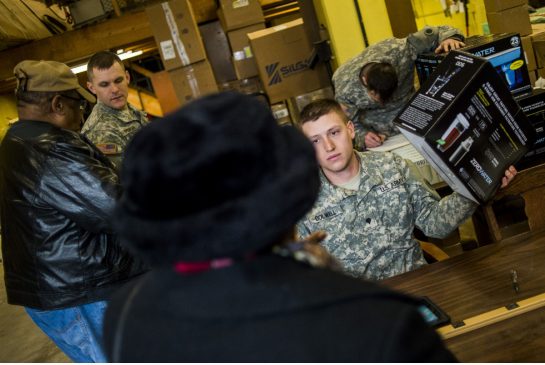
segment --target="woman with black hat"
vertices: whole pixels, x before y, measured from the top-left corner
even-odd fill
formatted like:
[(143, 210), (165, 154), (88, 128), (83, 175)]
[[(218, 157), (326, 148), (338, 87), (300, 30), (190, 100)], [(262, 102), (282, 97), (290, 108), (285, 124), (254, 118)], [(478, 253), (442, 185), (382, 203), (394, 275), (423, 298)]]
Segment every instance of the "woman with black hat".
[(109, 306), (105, 323), (105, 345), (109, 360), (119, 362), (347, 362), (386, 361), (442, 362), (455, 360), (436, 334), (422, 319), (412, 299), (376, 285), (348, 277), (331, 269), (334, 261), (314, 242), (294, 242), (294, 225), (313, 206), (319, 187), (318, 168), (310, 142), (295, 128), (278, 126), (266, 106), (250, 97), (232, 93), (223, 93), (197, 100), (167, 117), (143, 128), (128, 146), (122, 169), (122, 180), (125, 190), (116, 210), (115, 223), (123, 242), (155, 268), (137, 283), (118, 292)]

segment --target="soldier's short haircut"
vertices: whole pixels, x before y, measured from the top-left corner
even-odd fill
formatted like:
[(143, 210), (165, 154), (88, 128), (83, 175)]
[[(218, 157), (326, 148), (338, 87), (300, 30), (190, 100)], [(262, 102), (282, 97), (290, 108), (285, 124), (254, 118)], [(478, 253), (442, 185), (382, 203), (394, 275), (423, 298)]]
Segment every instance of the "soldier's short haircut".
[(334, 112), (340, 116), (345, 122), (348, 122), (348, 118), (342, 108), (340, 104), (336, 101), (332, 99), (320, 99), (310, 103), (306, 106), (305, 106), (301, 112), (298, 124), (301, 128), (303, 124), (310, 121), (315, 121), (321, 117), (330, 113)]
[(109, 51), (101, 51), (94, 54), (89, 61), (87, 67), (87, 71), (88, 81), (92, 80), (93, 75), (92, 72), (94, 68), (101, 70), (106, 70), (113, 66), (115, 62), (119, 63), (123, 69), (125, 69), (124, 65), (122, 61), (116, 54)]
[(394, 68), (390, 63), (381, 62), (379, 63), (374, 63), (367, 67), (364, 75), (363, 72), (364, 67), (360, 73), (360, 79), (363, 84), (363, 75), (366, 79), (366, 84), (363, 85), (370, 90), (375, 91), (380, 97), (383, 102), (388, 102), (397, 88), (398, 84), (398, 79), (397, 74)]

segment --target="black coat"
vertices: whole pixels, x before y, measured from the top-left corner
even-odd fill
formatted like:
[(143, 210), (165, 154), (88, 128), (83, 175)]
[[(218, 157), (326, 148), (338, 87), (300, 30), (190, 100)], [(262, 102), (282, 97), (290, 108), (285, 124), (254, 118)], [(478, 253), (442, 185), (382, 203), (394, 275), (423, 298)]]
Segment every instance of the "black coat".
[(105, 322), (105, 349), (110, 361), (133, 362), (446, 362), (455, 360), (433, 329), (429, 328), (420, 316), (412, 299), (373, 284), (322, 269), (315, 269), (297, 262), (275, 256), (265, 256), (226, 268), (185, 275), (178, 274), (169, 268), (153, 271), (142, 277), (136, 283), (117, 292), (108, 307)]
[(117, 176), (108, 160), (90, 143), (74, 132), (56, 127), (46, 122), (30, 121), (19, 121), (9, 129), (0, 146), (0, 213), (2, 232), (2, 246), (8, 303), (46, 310), (62, 308), (107, 299), (111, 290), (142, 270), (127, 253), (119, 246), (116, 237), (111, 234), (111, 213), (120, 189)]

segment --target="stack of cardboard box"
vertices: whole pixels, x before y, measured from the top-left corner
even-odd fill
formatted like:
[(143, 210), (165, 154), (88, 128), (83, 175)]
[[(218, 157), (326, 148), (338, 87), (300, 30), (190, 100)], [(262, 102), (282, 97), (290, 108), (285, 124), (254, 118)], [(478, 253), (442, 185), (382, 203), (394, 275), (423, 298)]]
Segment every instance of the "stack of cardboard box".
[(164, 66), (167, 71), (179, 105), (182, 105), (198, 97), (218, 91), (216, 81), (210, 64), (208, 60), (198, 27), (189, 0), (173, 0), (157, 4), (146, 9), (150, 23)]
[(530, 34), (532, 31), (529, 17), (527, 0), (484, 0), (487, 16), (489, 28), (491, 33), (500, 33), (515, 32), (523, 36)]
[[(147, 8), (147, 12), (157, 45), (166, 71), (159, 73), (152, 80), (157, 95), (161, 94), (168, 105), (161, 105), (166, 113), (196, 98), (220, 90), (233, 90), (265, 97), (278, 117), (279, 123), (289, 123), (292, 119), (289, 115), (288, 99), (331, 86), (326, 67), (322, 64), (310, 69), (313, 52), (313, 47), (305, 32), (301, 18), (269, 28), (265, 28), (265, 19), (259, 0), (219, 0), (217, 12), (219, 21), (197, 26), (191, 5), (189, 0), (171, 0)], [(167, 96), (175, 93), (175, 98)]]

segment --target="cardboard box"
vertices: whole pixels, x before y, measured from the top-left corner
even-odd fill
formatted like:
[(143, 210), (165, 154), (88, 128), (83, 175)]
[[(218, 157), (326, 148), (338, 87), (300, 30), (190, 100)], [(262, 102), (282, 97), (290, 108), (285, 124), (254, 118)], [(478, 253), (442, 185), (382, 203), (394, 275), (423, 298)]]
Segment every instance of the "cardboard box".
[(484, 3), (486, 12), (497, 12), (511, 8), (512, 8), (523, 5), (527, 5), (527, 0), (484, 0)]
[(534, 166), (545, 162), (545, 89), (534, 89), (531, 94), (516, 99), (522, 110), (534, 128), (536, 133), (536, 140), (530, 149), (516, 165), (516, 169), (520, 170)]
[(522, 45), (524, 52), (527, 68), (529, 72), (535, 70), (537, 67), (536, 59), (531, 35), (527, 36), (521, 37)]
[(219, 91), (218, 89), (210, 63), (206, 60), (177, 69), (168, 71), (178, 100), (181, 106), (192, 100), (205, 95)]
[(409, 101), (405, 108), (401, 110), (394, 122), (405, 136), (428, 161), (451, 188), (466, 197), (480, 203), (487, 201), (493, 195), (500, 184), (506, 168), (515, 163), (526, 153), (535, 140), (535, 131), (490, 62), (483, 58), (459, 51), (451, 51), (439, 66), (434, 74)]
[[(531, 88), (523, 45), (520, 36), (515, 33), (497, 34), (482, 36), (474, 36), (466, 39), (466, 46), (459, 50), (483, 57), (490, 61), (502, 78), (506, 83), (513, 94), (528, 93)], [(418, 77), (421, 85), (430, 77), (446, 54), (436, 54), (432, 52), (419, 55), (415, 63)]]
[(303, 28), (303, 22), (301, 18), (281, 25), (248, 34), (262, 83), (269, 97), (272, 104), (287, 98), (305, 93), (331, 85), (324, 65), (320, 64), (313, 69), (308, 68), (312, 51), (312, 47)]
[(257, 0), (220, 0), (218, 11), (217, 10), (218, 17), (225, 31), (230, 31), (250, 25), (265, 22), (264, 14), (263, 13), (260, 2)]
[(285, 102), (283, 101), (278, 103), (271, 105), (271, 110), (275, 119), (279, 125), (292, 125), (292, 122), (288, 108)]
[(228, 32), (227, 35), (231, 49), (232, 61), (234, 65), (235, 71), (238, 79), (243, 79), (256, 76), (258, 75), (257, 66), (252, 52), (247, 34), (260, 30), (265, 29), (265, 23), (259, 23), (232, 31)]
[(503, 33), (516, 32), (523, 36), (533, 33), (529, 17), (528, 9), (526, 4), (520, 6), (497, 12), (487, 12), (487, 17), (489, 28), (491, 33)]
[(206, 59), (206, 53), (193, 13), (189, 0), (172, 0), (168, 2), (163, 2), (147, 8), (146, 12), (149, 19), (151, 28), (161, 56), (165, 69), (170, 70), (185, 66)]
[(219, 21), (214, 21), (198, 26), (203, 40), (207, 55), (215, 76), (216, 82), (222, 83), (237, 79), (235, 69), (231, 57), (231, 52), (227, 36), (221, 26)]

